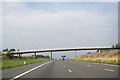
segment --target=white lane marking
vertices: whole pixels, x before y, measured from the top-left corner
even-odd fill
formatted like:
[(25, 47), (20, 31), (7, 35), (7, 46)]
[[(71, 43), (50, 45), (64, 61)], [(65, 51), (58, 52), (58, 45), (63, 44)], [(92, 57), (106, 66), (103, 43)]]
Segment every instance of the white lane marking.
[(64, 66), (65, 68), (65, 65)]
[(106, 64), (102, 64), (104, 65), (113, 66), (118, 67), (118, 65)]
[[(102, 65), (106, 65), (111, 66), (120, 67), (120, 66), (116, 65), (108, 64), (101, 64)], [(101, 63), (93, 63), (95, 64), (99, 64)]]
[(51, 62), (53, 61), (48, 61), (50, 62), (47, 62), (38, 66), (31, 69), (19, 75), (18, 75), (11, 79), (9, 80), (14, 80), (30, 72), (42, 66)]
[(102, 64), (105, 65), (110, 65), (108, 64)]
[(92, 65), (87, 65), (89, 67)]
[(68, 70), (69, 72), (73, 72), (69, 69)]
[(111, 66), (119, 66), (117, 65), (108, 65)]
[(93, 63), (96, 64), (100, 64), (98, 63)]
[(113, 72), (114, 70), (104, 68), (104, 70), (111, 71)]

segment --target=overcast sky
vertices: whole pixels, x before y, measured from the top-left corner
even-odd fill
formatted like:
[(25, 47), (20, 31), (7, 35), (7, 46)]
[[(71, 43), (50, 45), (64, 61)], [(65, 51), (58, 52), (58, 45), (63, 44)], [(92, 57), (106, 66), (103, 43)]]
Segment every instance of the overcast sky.
[(89, 47), (98, 46), (110, 46), (117, 43), (118, 41), (118, 13), (118, 7), (117, 2), (5, 2), (2, 7), (3, 9), (2, 14), (3, 12), (3, 38), (2, 36), (3, 43), (3, 47), (1, 48), (14, 48), (22, 50), (40, 49), (57, 48), (63, 48), (82, 47), (86, 47), (91, 46)]

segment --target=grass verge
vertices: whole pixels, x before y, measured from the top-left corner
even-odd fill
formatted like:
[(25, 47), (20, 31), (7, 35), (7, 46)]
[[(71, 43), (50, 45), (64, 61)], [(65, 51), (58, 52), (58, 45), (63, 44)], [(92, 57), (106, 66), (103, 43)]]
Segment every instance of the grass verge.
[(76, 60), (79, 61), (89, 62), (98, 63), (109, 64), (120, 65), (120, 61), (118, 64), (117, 62), (105, 61), (102, 62), (101, 60), (92, 61), (88, 60)]
[[(16, 59), (6, 60), (2, 60), (2, 69), (4, 69), (14, 67), (25, 65), (39, 62), (48, 61), (51, 59), (45, 59), (41, 58), (43, 59)], [(27, 64), (24, 64), (24, 60), (26, 63)]]
[(98, 53), (94, 53), (90, 54), (81, 55), (71, 60), (81, 61), (90, 62), (98, 63), (111, 64), (120, 65), (120, 60), (119, 55), (120, 57), (120, 51), (116, 50), (118, 51), (110, 51)]

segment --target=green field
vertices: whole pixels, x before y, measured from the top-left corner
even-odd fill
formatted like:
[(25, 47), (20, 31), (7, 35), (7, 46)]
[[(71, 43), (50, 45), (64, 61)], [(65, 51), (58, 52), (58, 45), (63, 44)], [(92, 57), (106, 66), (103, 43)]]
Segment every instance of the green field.
[[(41, 58), (43, 59), (14, 59), (6, 60), (2, 60), (2, 69), (10, 68), (11, 67), (15, 67), (19, 66), (24, 65), (35, 63), (45, 61), (49, 61), (51, 59), (45, 59)], [(24, 60), (26, 63), (27, 64), (24, 64)]]

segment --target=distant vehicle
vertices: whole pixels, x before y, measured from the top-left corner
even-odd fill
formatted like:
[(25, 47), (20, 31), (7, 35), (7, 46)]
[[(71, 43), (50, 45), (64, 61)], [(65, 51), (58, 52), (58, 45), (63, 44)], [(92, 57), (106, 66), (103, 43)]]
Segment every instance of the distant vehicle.
[(65, 58), (63, 58), (67, 56), (62, 56), (62, 60), (65, 60)]
[(63, 60), (65, 60), (64, 56), (62, 59)]

